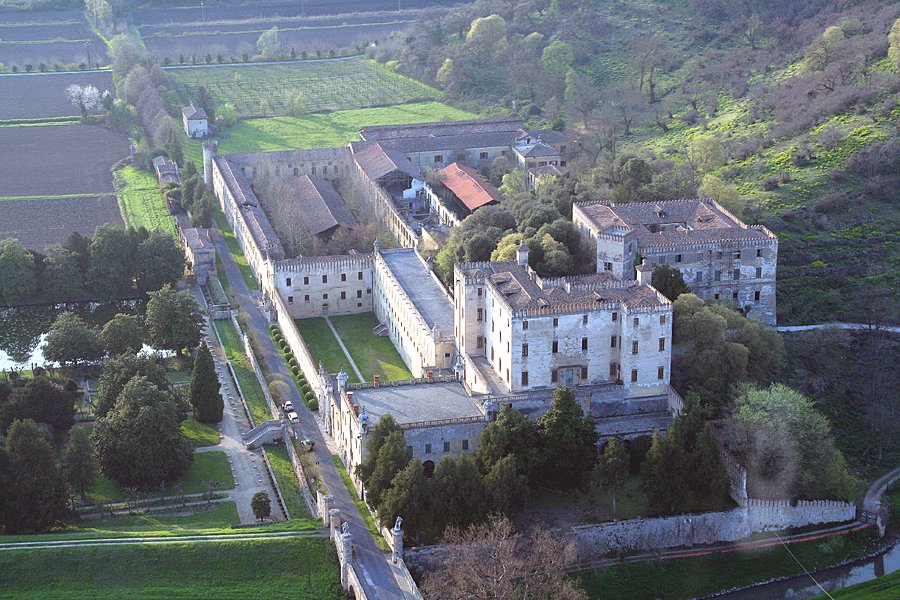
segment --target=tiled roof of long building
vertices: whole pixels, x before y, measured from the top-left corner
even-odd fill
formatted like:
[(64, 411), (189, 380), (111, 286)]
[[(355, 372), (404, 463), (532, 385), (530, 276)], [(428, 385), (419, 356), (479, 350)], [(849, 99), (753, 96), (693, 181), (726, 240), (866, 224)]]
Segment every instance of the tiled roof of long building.
[(259, 201), (250, 184), (241, 174), (235, 172), (228, 156), (224, 156), (214, 159), (222, 175), (226, 186), (233, 197), (241, 213), (256, 246), (263, 252), (268, 252), (274, 260), (279, 260), (284, 257), (284, 250), (268, 218), (261, 207)]
[(297, 193), (297, 200), (302, 208), (303, 222), (311, 234), (316, 235), (329, 230), (336, 226), (340, 225), (350, 228), (357, 227), (357, 222), (347, 207), (344, 201), (334, 188), (331, 183), (317, 177), (303, 176), (287, 180)]
[(351, 146), (354, 159), (370, 179), (377, 180), (391, 173), (398, 171), (414, 178), (422, 178), (420, 170), (400, 150), (377, 143), (353, 142)]

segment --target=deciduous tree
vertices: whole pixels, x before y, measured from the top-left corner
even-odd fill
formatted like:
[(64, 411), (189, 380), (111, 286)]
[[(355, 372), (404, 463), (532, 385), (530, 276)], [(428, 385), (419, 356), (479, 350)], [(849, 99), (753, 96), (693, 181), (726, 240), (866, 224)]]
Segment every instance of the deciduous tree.
[(276, 25), (270, 29), (263, 32), (259, 37), (257, 41), (257, 48), (261, 55), (267, 58), (281, 58), (282, 47), (279, 29)]
[(224, 403), (219, 391), (220, 385), (212, 357), (207, 345), (203, 343), (199, 348), (194, 363), (190, 387), (189, 400), (194, 412), (194, 417), (199, 421), (205, 423), (218, 423), (223, 419)]
[(82, 362), (93, 362), (102, 357), (103, 351), (98, 335), (95, 329), (89, 326), (79, 317), (75, 313), (66, 311), (60, 314), (54, 322), (47, 335), (42, 349), (45, 359), (62, 364), (78, 364)]
[(113, 356), (124, 354), (136, 354), (142, 349), (144, 334), (142, 321), (140, 316), (118, 313), (104, 325), (100, 333), (100, 342), (108, 355)]
[(78, 254), (59, 244), (52, 244), (44, 248), (44, 261), (45, 267), (41, 277), (41, 284), (45, 297), (53, 301), (62, 302), (80, 299), (83, 295), (84, 274), (80, 267)]
[(160, 231), (156, 231), (138, 245), (136, 255), (138, 286), (140, 290), (146, 292), (160, 289), (164, 284), (173, 284), (179, 280), (183, 274), (185, 263), (184, 253), (175, 238), (167, 233)]
[(136, 356), (129, 353), (108, 358), (102, 362), (98, 386), (98, 392), (94, 408), (95, 416), (102, 419), (113, 407), (126, 384), (137, 375), (143, 376), (158, 388), (166, 392), (171, 391), (171, 385), (166, 377), (165, 370), (153, 356)]
[(15, 238), (8, 238), (0, 241), (0, 296), (9, 305), (14, 305), (27, 298), (31, 297), (36, 291), (37, 281), (35, 270), (34, 260)]
[(100, 300), (107, 301), (117, 299), (126, 293), (133, 283), (133, 271), (134, 247), (123, 229), (113, 225), (105, 224), (98, 227), (92, 236), (90, 248), (90, 268), (88, 278), (89, 283)]
[(62, 436), (73, 426), (75, 411), (74, 404), (75, 398), (72, 394), (45, 377), (32, 377), (23, 384), (12, 389), (5, 401), (0, 402), (0, 431), (4, 430), (15, 420), (29, 419), (37, 423), (43, 423), (53, 427), (54, 434)]
[(71, 430), (69, 440), (65, 448), (63, 457), (65, 474), (68, 482), (74, 492), (78, 493), (82, 499), (86, 499), (86, 491), (92, 484), (97, 475), (98, 467), (92, 453), (89, 435), (86, 429), (79, 427)]
[(176, 291), (167, 283), (161, 289), (149, 293), (145, 319), (145, 326), (150, 344), (155, 348), (172, 350), (180, 354), (186, 349), (192, 349), (199, 343), (202, 331), (203, 317), (198, 304), (190, 293)]
[(88, 113), (97, 109), (101, 106), (101, 99), (99, 90), (94, 85), (87, 85), (83, 86), (76, 84), (71, 84), (65, 90), (66, 97), (72, 105), (79, 109), (83, 121), (87, 118)]

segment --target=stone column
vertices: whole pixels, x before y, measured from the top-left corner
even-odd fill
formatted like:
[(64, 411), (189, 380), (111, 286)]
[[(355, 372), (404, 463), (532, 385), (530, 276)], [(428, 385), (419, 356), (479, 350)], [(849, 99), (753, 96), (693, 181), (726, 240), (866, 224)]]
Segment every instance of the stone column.
[(399, 526), (395, 526), (392, 530), (393, 538), (392, 549), (393, 547), (392, 560), (394, 564), (399, 564), (403, 556), (403, 538), (404, 532)]
[(330, 537), (334, 538), (336, 544), (337, 543), (336, 538), (340, 531), (340, 509), (333, 508), (328, 511), (329, 517), (329, 522), (330, 526), (329, 533)]
[(349, 571), (352, 560), (352, 535), (348, 530), (340, 535), (341, 543), (341, 584), (344, 590), (349, 589)]

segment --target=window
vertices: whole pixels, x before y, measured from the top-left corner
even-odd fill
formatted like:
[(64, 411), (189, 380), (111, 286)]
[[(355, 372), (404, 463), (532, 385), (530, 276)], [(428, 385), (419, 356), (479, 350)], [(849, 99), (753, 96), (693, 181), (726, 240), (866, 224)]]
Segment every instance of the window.
[(631, 374), (631, 382), (637, 382), (638, 380), (638, 373), (637, 369), (632, 369)]
[(491, 361), (494, 361), (495, 357), (494, 352), (494, 348), (492, 345), (491, 349), (490, 354)]
[(581, 343), (581, 347), (582, 351), (587, 351), (588, 349), (588, 339), (587, 337), (583, 337)]
[(581, 379), (583, 380), (587, 380), (588, 378), (588, 367), (586, 366), (582, 366), (581, 369)]
[(666, 315), (660, 315), (660, 321), (659, 319), (660, 325), (662, 325), (666, 324)]
[(732, 299), (734, 300), (738, 300), (738, 291), (734, 291), (732, 294)]
[[(505, 378), (508, 385), (510, 382), (510, 372), (508, 368), (505, 371)], [(502, 365), (502, 361), (501, 359), (501, 363)]]
[(362, 297), (362, 290), (357, 290), (356, 297), (359, 299), (363, 298)]
[(432, 446), (430, 443), (426, 443), (425, 446), (425, 454), (431, 454), (432, 452)]
[(522, 326), (523, 331), (528, 330), (528, 321), (523, 319)]
[(323, 166), (322, 173), (323, 171), (323, 175), (328, 173), (328, 166)]
[(755, 291), (754, 294), (754, 301), (759, 302), (761, 298), (761, 292), (759, 291)]
[(443, 156), (439, 154), (438, 154), (434, 156), (433, 162), (435, 163), (439, 163), (443, 162)]
[(604, 262), (604, 270), (607, 271), (612, 271), (613, 269), (613, 263), (609, 262)]
[(480, 152), (480, 159), (483, 160), (487, 159), (488, 157), (488, 153), (486, 152)]
[(560, 166), (562, 167), (566, 167), (567, 161), (563, 160), (560, 161)]
[(308, 303), (310, 301), (310, 297), (309, 295), (305, 295), (304, 297), (304, 301)]
[(658, 343), (659, 341), (659, 351), (665, 351), (666, 346), (666, 342), (665, 338), (659, 338)]
[(444, 443), (443, 441), (443, 451), (446, 453), (450, 451), (450, 443), (449, 441), (445, 441)]
[(558, 380), (558, 374), (556, 370), (551, 370), (551, 382), (555, 384)]
[(467, 451), (469, 448), (469, 441), (468, 439), (464, 439), (463, 441), (462, 439), (462, 450)]
[(588, 323), (588, 319), (589, 319), (588, 315), (583, 315), (582, 319), (582, 323), (583, 325), (587, 325)]
[(521, 374), (521, 385), (524, 386), (528, 386), (529, 384), (528, 372), (526, 371), (522, 371)]
[(721, 252), (717, 252), (717, 259), (722, 259), (723, 255), (723, 253)]
[(294, 176), (298, 176), (299, 174), (299, 169), (296, 167), (294, 167), (293, 170), (293, 174)]
[(677, 254), (675, 257), (675, 261), (676, 263), (680, 263), (683, 262), (683, 255), (681, 254)]
[(658, 380), (663, 380), (664, 378), (664, 367), (658, 367)]
[(341, 273), (341, 280), (342, 282), (346, 282), (347, 278), (345, 273)]
[(322, 278), (322, 283), (327, 283), (327, 275), (323, 275)]
[(722, 272), (720, 270), (716, 270), (714, 274), (714, 280), (717, 281), (721, 281), (721, 276)]
[(759, 247), (756, 251), (756, 256), (758, 257), (762, 257), (762, 249), (760, 248)]
[(617, 339), (615, 335), (612, 335), (610, 339), (611, 343), (610, 347), (612, 348), (616, 348), (617, 344), (616, 343), (616, 339)]
[(478, 308), (477, 311), (477, 318), (476, 320), (480, 322), (483, 321), (483, 310), (482, 308)]
[(552, 343), (552, 353), (558, 353), (558, 340), (554, 340)]
[(612, 315), (612, 321), (616, 323), (618, 315), (617, 312), (613, 312)]
[(316, 166), (312, 165), (314, 166), (311, 166), (311, 174), (313, 175), (317, 175)]
[(325, 293), (323, 295), (323, 300), (327, 300), (328, 299), (328, 295), (329, 294)]
[(526, 358), (529, 354), (529, 350), (528, 345), (529, 344), (526, 343), (522, 344), (522, 356)]
[(362, 303), (357, 303), (357, 307), (360, 308), (362, 307)]
[(477, 288), (477, 295), (479, 298), (482, 297), (483, 293), (483, 291), (481, 287)]
[(346, 292), (344, 291), (342, 291), (340, 297), (342, 300), (346, 299)]
[(363, 272), (359, 271), (361, 272), (358, 272), (358, 280), (362, 280), (363, 278)]
[(286, 284), (289, 288), (292, 284), (292, 278), (288, 277), (287, 279), (286, 277)]
[(713, 295), (715, 300), (719, 300), (720, 299), (720, 295), (721, 294), (717, 293)]
[(479, 350), (483, 347), (483, 343), (484, 337), (482, 336), (477, 336), (476, 341), (476, 346)]
[(309, 283), (309, 277), (304, 276), (304, 285), (308, 285)]
[(698, 272), (696, 273), (695, 282), (698, 283), (702, 283), (703, 279), (703, 274), (702, 272)]
[(762, 269), (761, 267), (757, 267), (756, 269), (755, 276), (757, 278), (761, 278), (762, 276)]
[(639, 327), (640, 323), (638, 316), (633, 319), (633, 325), (635, 328)]
[(638, 353), (639, 343), (636, 339), (632, 343), (632, 354), (636, 354)]
[(293, 304), (294, 298), (292, 295), (289, 295), (288, 298), (288, 302), (289, 304)]
[(558, 327), (558, 318), (553, 318), (553, 322), (552, 323), (553, 327)]
[(739, 280), (740, 276), (740, 269), (734, 269), (733, 274), (733, 280)]

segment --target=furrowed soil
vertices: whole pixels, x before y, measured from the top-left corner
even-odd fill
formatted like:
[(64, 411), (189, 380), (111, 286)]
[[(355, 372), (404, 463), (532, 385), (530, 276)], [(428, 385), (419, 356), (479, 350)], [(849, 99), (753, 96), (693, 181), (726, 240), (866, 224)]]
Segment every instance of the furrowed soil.
[(27, 248), (41, 251), (46, 245), (54, 243), (63, 243), (74, 230), (85, 236), (91, 235), (99, 225), (106, 223), (124, 226), (115, 194), (105, 196), (62, 199), (37, 199), (0, 201), (0, 239), (15, 237)]
[[(79, 110), (68, 101), (65, 94), (66, 87), (73, 84), (95, 86), (101, 93), (106, 90), (115, 91), (111, 73), (107, 72), (86, 72), (84, 73), (10, 74), (0, 76), (0, 120), (34, 118), (45, 118), (63, 116), (80, 116)], [(0, 53), (0, 63), (5, 60)]]

